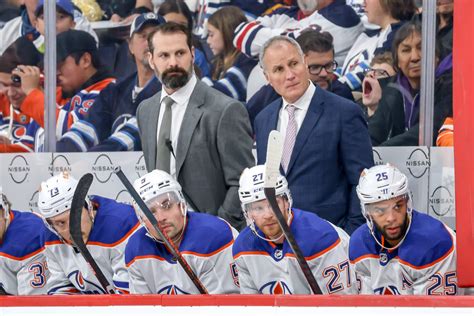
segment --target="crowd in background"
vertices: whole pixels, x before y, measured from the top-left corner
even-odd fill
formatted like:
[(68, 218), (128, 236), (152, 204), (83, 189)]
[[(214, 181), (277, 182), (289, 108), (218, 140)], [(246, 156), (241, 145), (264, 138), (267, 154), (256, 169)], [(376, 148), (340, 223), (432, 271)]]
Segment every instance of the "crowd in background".
[[(259, 64), (258, 56), (265, 41), (278, 34), (297, 39), (305, 54), (311, 79), (317, 86), (358, 103), (366, 117), (373, 146), (418, 146), (419, 114), (419, 95), (421, 76), (421, 2), (412, 0), (375, 0), (357, 1), (267, 0), (253, 4), (240, 0), (179, 0), (173, 1), (61, 0), (57, 2), (56, 30), (58, 35), (57, 151), (122, 151), (143, 149), (134, 117), (139, 103), (161, 90), (161, 84), (149, 66), (147, 38), (151, 26), (159, 23), (146, 17), (146, 13), (157, 13), (160, 20), (181, 23), (193, 32), (194, 72), (203, 82), (246, 105), (252, 126), (258, 113), (279, 95), (268, 84)], [(45, 28), (43, 0), (12, 1), (7, 2), (0, 10), (1, 27), (0, 32), (0, 152), (41, 152), (44, 145), (43, 93), (42, 60), (45, 48), (44, 39)], [(433, 145), (453, 146), (452, 86), (452, 43), (453, 1), (438, 0), (437, 5), (436, 69), (433, 127)], [(85, 52), (88, 57), (87, 68), (80, 64)], [(74, 56), (75, 64), (67, 67), (68, 56)]]

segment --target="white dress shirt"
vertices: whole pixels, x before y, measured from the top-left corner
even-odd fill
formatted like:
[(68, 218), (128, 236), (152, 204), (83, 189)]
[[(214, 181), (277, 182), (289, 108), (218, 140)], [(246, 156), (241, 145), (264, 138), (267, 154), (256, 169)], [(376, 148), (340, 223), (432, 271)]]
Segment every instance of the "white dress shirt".
[[(172, 112), (171, 135), (171, 141), (174, 154), (175, 156), (177, 153), (177, 149), (178, 139), (180, 131), (181, 126), (187, 106), (189, 102), (190, 97), (194, 89), (197, 82), (197, 77), (193, 74), (190, 79), (186, 84), (186, 85), (176, 91), (172, 94), (168, 95), (164, 88), (162, 91), (160, 102), (161, 104), (163, 100), (166, 96), (171, 97), (175, 103), (171, 106)], [(174, 156), (170, 153), (171, 154), (170, 161), (170, 172), (171, 176), (177, 179), (176, 170), (176, 161)], [(158, 121), (158, 125), (156, 138), (158, 144), (158, 136), (160, 132), (161, 123), (165, 110), (165, 106), (161, 106), (160, 109)]]
[[(297, 125), (297, 134), (301, 127), (305, 117), (311, 101), (316, 89), (313, 83), (311, 81), (307, 89), (303, 95), (295, 102), (290, 104), (295, 105), (295, 118)], [(281, 132), (281, 134), (285, 137), (288, 124), (289, 116), (286, 107), (289, 103), (282, 97), (283, 103), (279, 113), (279, 117), (277, 126), (277, 130)]]

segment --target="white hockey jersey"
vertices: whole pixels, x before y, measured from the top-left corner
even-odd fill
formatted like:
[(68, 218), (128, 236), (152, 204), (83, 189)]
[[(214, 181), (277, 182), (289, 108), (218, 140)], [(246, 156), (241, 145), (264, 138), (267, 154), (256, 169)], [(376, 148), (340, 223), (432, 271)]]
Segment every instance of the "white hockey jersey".
[(34, 214), (27, 212), (10, 211), (10, 223), (5, 233), (3, 240), (0, 244), (0, 289), (11, 295), (33, 295), (46, 294), (47, 282), (49, 274), (44, 253), (44, 242), (43, 238), (46, 228), (41, 218)]
[[(129, 286), (128, 272), (125, 266), (124, 257), (125, 246), (131, 234), (137, 230), (139, 226), (138, 220), (132, 206), (94, 195), (91, 199), (92, 203), (98, 205), (94, 223), (87, 244), (87, 248), (110, 284), (120, 292), (127, 293)], [(51, 274), (48, 284), (48, 294), (73, 294), (77, 293), (88, 294), (105, 294), (105, 292), (88, 264), (80, 253), (72, 246), (61, 241), (58, 236), (48, 231), (45, 244), (48, 266)]]
[[(188, 218), (182, 240), (179, 246), (179, 250), (196, 275), (210, 294), (226, 294), (239, 293), (237, 274), (232, 256), (232, 245), (238, 232), (222, 219), (208, 214), (188, 212)], [(199, 294), (198, 290), (177, 261), (169, 252), (163, 244), (154, 241), (147, 233), (145, 228), (141, 228), (138, 232), (131, 237), (125, 252), (125, 258), (130, 277), (130, 292), (142, 294), (152, 293), (163, 294)]]
[(335, 58), (339, 65), (342, 65), (348, 52), (356, 39), (363, 30), (363, 26), (359, 17), (350, 6), (346, 5), (344, 0), (335, 0), (332, 4), (300, 20), (295, 19), (292, 11), (299, 8), (287, 9), (283, 8), (275, 11), (272, 15), (261, 17), (252, 22), (243, 23), (236, 28), (233, 42), (235, 47), (250, 56), (258, 56), (262, 47), (266, 41), (272, 37), (279, 35), (286, 35), (293, 38), (298, 37), (303, 30), (309, 28), (330, 32), (334, 39)]
[[(405, 239), (400, 246), (392, 251), (388, 251), (377, 244), (366, 224), (358, 228), (352, 235), (350, 241), (349, 256), (357, 277), (360, 294), (401, 295), (457, 295), (464, 291), (457, 286), (455, 242), (455, 235), (452, 230), (436, 219), (428, 215), (413, 211), (411, 226)], [(380, 239), (380, 235), (375, 235)]]
[[(287, 241), (280, 245), (265, 241), (258, 237), (247, 227), (239, 235), (233, 247), (233, 255), (236, 262), (240, 286), (240, 293), (245, 294), (313, 294)], [(354, 274), (350, 266), (347, 253), (349, 240), (349, 236), (341, 229), (320, 218), (314, 214), (293, 208), (293, 217), (290, 224), (290, 228), (323, 294), (356, 294), (357, 292)], [(264, 234), (259, 229), (258, 234)]]

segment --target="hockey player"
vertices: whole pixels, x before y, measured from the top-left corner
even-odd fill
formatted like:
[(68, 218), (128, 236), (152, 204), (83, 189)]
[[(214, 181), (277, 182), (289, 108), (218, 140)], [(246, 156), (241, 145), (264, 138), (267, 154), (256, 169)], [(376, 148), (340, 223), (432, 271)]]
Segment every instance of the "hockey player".
[(10, 204), (0, 186), (0, 295), (37, 295), (46, 293), (46, 287), (49, 274), (44, 253), (44, 247), (43, 236), (46, 230), (42, 220), (40, 217), (28, 212), (21, 212), (10, 209)]
[[(237, 267), (241, 294), (313, 294), (305, 278), (273, 212), (264, 194), (263, 181), (265, 174), (265, 165), (259, 165), (249, 169), (245, 169), (240, 179), (239, 195), (243, 211), (249, 226), (240, 233), (233, 247), (233, 254)], [(348, 294), (357, 293), (354, 274), (351, 270), (347, 254), (349, 239), (348, 235), (341, 229), (322, 219), (313, 213), (291, 208), (292, 200), (286, 178), (280, 175), (276, 185), (276, 192), (278, 205), (292, 232), (323, 294)]]
[(455, 236), (452, 230), (436, 219), (416, 211), (412, 207), (407, 177), (396, 168), (388, 164), (377, 166), (364, 170), (360, 178), (357, 188), (357, 192), (367, 223), (358, 228), (352, 235), (350, 241), (349, 256), (357, 277), (360, 294), (397, 295), (403, 294), (432, 295), (457, 295), (462, 291), (457, 285), (455, 242)]
[[(50, 178), (41, 184), (38, 200), (38, 208), (48, 227), (51, 231), (46, 233), (45, 242), (48, 266), (51, 274), (48, 284), (48, 294), (72, 294), (76, 293), (91, 294), (101, 294), (105, 293), (90, 267), (79, 252), (72, 244), (69, 228), (69, 219), (72, 200), (78, 181), (66, 173), (61, 173)], [(137, 230), (139, 224), (131, 206), (98, 196), (87, 198), (82, 212), (81, 229), (84, 242), (109, 283), (115, 287), (118, 292), (128, 293), (128, 275), (124, 260), (124, 249), (130, 235)]]
[[(150, 209), (161, 228), (173, 242), (210, 294), (225, 294), (238, 293), (238, 278), (232, 256), (232, 247), (237, 231), (222, 219), (208, 214), (187, 211), (187, 207), (179, 183), (166, 172), (159, 170), (154, 170), (135, 181), (134, 186), (143, 200)], [(198, 290), (191, 280), (169, 252), (150, 223), (136, 204), (135, 210), (144, 227), (131, 237), (125, 252), (125, 258), (130, 277), (130, 293), (187, 294), (199, 294)]]

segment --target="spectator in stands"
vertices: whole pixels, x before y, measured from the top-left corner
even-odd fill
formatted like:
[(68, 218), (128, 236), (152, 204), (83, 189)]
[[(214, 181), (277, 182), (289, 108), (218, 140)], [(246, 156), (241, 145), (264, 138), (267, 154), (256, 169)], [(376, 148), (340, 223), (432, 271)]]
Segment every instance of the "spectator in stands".
[[(159, 15), (163, 16), (164, 19), (169, 22), (175, 22), (187, 26), (190, 31), (193, 30), (193, 18), (192, 14), (187, 5), (183, 0), (165, 0), (160, 6), (158, 12)], [(203, 51), (199, 39), (193, 35), (193, 44), (195, 48), (195, 64), (198, 68), (199, 72), (197, 75), (201, 78), (203, 77), (210, 76), (210, 69), (209, 64)]]
[(452, 115), (446, 118), (438, 133), (436, 141), (436, 146), (449, 147), (455, 146), (454, 145), (454, 120)]
[(235, 30), (234, 44), (237, 49), (250, 56), (258, 56), (261, 48), (266, 41), (270, 38), (277, 35), (286, 35), (293, 38), (298, 37), (301, 31), (306, 28), (312, 28), (321, 31), (327, 31), (333, 36), (334, 40), (335, 58), (338, 64), (342, 64), (348, 52), (356, 39), (362, 31), (363, 27), (359, 17), (350, 6), (346, 5), (345, 0), (318, 0), (316, 6), (312, 6), (312, 13), (305, 12), (306, 17), (302, 18), (296, 13), (301, 9), (295, 6), (288, 8), (285, 7), (275, 11), (269, 16), (261, 17), (254, 21), (243, 23)]
[(352, 90), (361, 91), (361, 85), (363, 78), (363, 70), (370, 68), (369, 64), (374, 55), (390, 51), (395, 33), (404, 23), (412, 18), (417, 11), (414, 0), (365, 0), (365, 9), (369, 23), (379, 26), (379, 30), (368, 30), (359, 35), (346, 57), (341, 72), (342, 76), (339, 80), (349, 86)]
[[(348, 100), (315, 86), (309, 79), (309, 73), (304, 62), (304, 55), (296, 41), (286, 36), (279, 36), (270, 39), (263, 47), (260, 61), (266, 78), (281, 97), (270, 104), (255, 119), (255, 128), (258, 164), (264, 163), (266, 155), (268, 136), (272, 130), (277, 129), (285, 136), (284, 152), (281, 165), (288, 181), (295, 207), (310, 211), (340, 227), (350, 234), (363, 222), (360, 206), (355, 190), (361, 170), (373, 165), (373, 156), (365, 118), (359, 106)], [(317, 185), (321, 179), (323, 185)]]
[(57, 145), (57, 151), (128, 151), (141, 150), (141, 144), (135, 115), (138, 105), (144, 100), (152, 96), (161, 90), (161, 85), (150, 66), (148, 58), (149, 49), (147, 43), (147, 38), (156, 26), (165, 22), (162, 17), (153, 13), (145, 13), (136, 17), (131, 26), (129, 44), (129, 48), (136, 64), (137, 72), (114, 84), (111, 84), (101, 91), (93, 106), (89, 111), (87, 116), (72, 125), (70, 131), (61, 138)]
[(26, 152), (33, 149), (20, 141), (25, 135), (29, 126), (32, 122), (31, 117), (20, 112), (21, 104), (25, 101), (26, 95), (22, 89), (20, 78), (16, 75), (12, 77), (12, 73), (19, 65), (38, 66), (41, 60), (41, 55), (37, 50), (33, 43), (24, 37), (20, 37), (6, 49), (0, 58), (0, 152)]
[(251, 128), (245, 108), (241, 103), (208, 86), (196, 78), (193, 71), (193, 51), (190, 31), (184, 26), (170, 21), (159, 26), (148, 38), (150, 50), (150, 64), (163, 85), (162, 91), (142, 102), (137, 110), (137, 118), (146, 165), (148, 172), (157, 169), (168, 171), (181, 185), (187, 201), (193, 210), (220, 216), (236, 228), (242, 228), (245, 224), (240, 210), (237, 192), (238, 186), (238, 179), (242, 170), (254, 164), (254, 159), (251, 152), (253, 142)]
[(225, 6), (216, 12), (209, 18), (207, 26), (208, 28), (208, 36), (207, 41), (214, 55), (212, 63), (212, 72), (211, 77), (203, 78), (203, 82), (207, 84), (229, 96), (242, 102), (246, 102), (247, 88), (247, 80), (250, 73), (257, 63), (257, 61), (248, 57), (240, 52), (234, 47), (232, 42), (234, 29), (240, 24), (247, 20), (242, 10), (235, 6)]
[(11, 209), (11, 205), (7, 198), (3, 193), (2, 187), (0, 187), (0, 295), (35, 295), (46, 294), (47, 286), (47, 281), (49, 277), (44, 248), (44, 239), (43, 237), (46, 232), (46, 228), (41, 219), (41, 218), (29, 212), (18, 211)]
[[(58, 84), (56, 100), (57, 104), (56, 115), (57, 119), (56, 126), (56, 134), (58, 138), (67, 132), (73, 123), (86, 117), (100, 91), (115, 80), (106, 70), (102, 68), (98, 56), (97, 44), (92, 36), (85, 31), (70, 30), (57, 35), (57, 80)], [(35, 151), (42, 151), (43, 139), (42, 132), (44, 125), (44, 94), (39, 86), (40, 70), (36, 67), (22, 65), (12, 72), (21, 78), (23, 92), (28, 95), (21, 106), (21, 112), (32, 117), (36, 126), (29, 126), (27, 135), (30, 146), (34, 145)]]
[[(419, 93), (421, 78), (421, 24), (415, 20), (407, 23), (400, 28), (395, 36), (392, 48), (392, 55), (397, 74), (382, 91), (382, 98), (376, 111), (369, 121), (369, 132), (374, 146), (417, 146), (419, 135)], [(452, 111), (452, 55), (448, 55), (438, 66), (435, 75), (435, 94), (433, 110), (433, 144), (435, 144), (437, 134), (445, 119)]]
[[(134, 182), (135, 189), (151, 211), (161, 229), (185, 257), (190, 267), (206, 289), (209, 294), (235, 294), (239, 293), (237, 273), (232, 255), (232, 245), (238, 232), (222, 219), (211, 215), (195, 212), (189, 212), (180, 184), (167, 173), (161, 170), (155, 170), (141, 177)], [(181, 266), (176, 263), (176, 258), (172, 259), (172, 254), (138, 205), (134, 202), (135, 213), (144, 226), (131, 237), (126, 247), (125, 254), (125, 260), (130, 276), (130, 293), (135, 294), (199, 294), (198, 290)]]
[(355, 270), (359, 292), (363, 294), (394, 295), (458, 295), (465, 291), (457, 286), (456, 265), (456, 237), (453, 231), (440, 221), (428, 215), (414, 210), (407, 177), (396, 168), (390, 165), (380, 165), (364, 170), (361, 176), (357, 188), (357, 193), (361, 202), (363, 213), (367, 223), (358, 228), (351, 237), (349, 248), (349, 258)]
[[(36, 18), (35, 13), (38, 7), (43, 5), (44, 0), (24, 0), (25, 5), (22, 10), (21, 16), (14, 19), (6, 23), (4, 27), (0, 31), (0, 54), (12, 43), (20, 36), (26, 36), (29, 40), (34, 41), (36, 47), (41, 48), (44, 42), (44, 37), (40, 34), (36, 28), (37, 21)], [(82, 15), (80, 11), (75, 8), (74, 13), (75, 29), (85, 31), (92, 35), (97, 43), (98, 41), (97, 36), (88, 20)], [(61, 4), (60, 7), (70, 5), (71, 0), (56, 0), (56, 4)]]
[(362, 85), (362, 103), (368, 118), (372, 117), (375, 112), (382, 97), (382, 88), (386, 86), (390, 79), (388, 79), (396, 74), (393, 64), (392, 56), (390, 52), (385, 52), (373, 57), (369, 68), (364, 71), (364, 79)]
[[(74, 28), (75, 27), (74, 14), (74, 8), (73, 3), (69, 0), (65, 0), (61, 1), (57, 1), (56, 8), (56, 35)], [(44, 6), (44, 1), (40, 0), (40, 2), (35, 12), (36, 22), (36, 28), (43, 37), (45, 34)], [(44, 42), (38, 49), (40, 52), (44, 53)]]
[(454, 5), (453, 0), (437, 0), (437, 36), (437, 40), (440, 44), (440, 58), (442, 59), (448, 55), (452, 52), (453, 40), (453, 19)]
[[(62, 172), (41, 183), (38, 195), (38, 211), (43, 218), (47, 228), (44, 234), (45, 250), (50, 277), (48, 281), (47, 293), (51, 295), (82, 294), (110, 294), (101, 285), (90, 264), (79, 255), (77, 248), (73, 246), (70, 228), (70, 219), (73, 196), (79, 182), (67, 172)], [(117, 202), (114, 200), (95, 195), (85, 198), (81, 212), (81, 234), (84, 243), (109, 284), (117, 293), (129, 293), (129, 276), (125, 264), (124, 257), (125, 247), (130, 236), (139, 229), (139, 224), (131, 205)]]
[[(301, 33), (296, 40), (300, 46), (305, 56), (305, 63), (307, 64), (310, 80), (316, 85), (325, 90), (332, 92), (349, 100), (353, 100), (352, 92), (347, 86), (339, 82), (334, 73), (337, 63), (334, 59), (334, 54), (333, 39), (329, 32), (321, 32), (310, 29)], [(271, 85), (268, 84), (255, 93), (247, 103), (247, 107), (252, 125), (258, 113), (266, 106), (280, 97), (280, 96)]]

